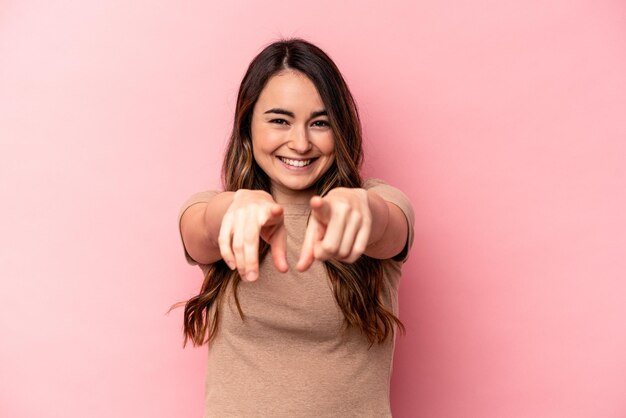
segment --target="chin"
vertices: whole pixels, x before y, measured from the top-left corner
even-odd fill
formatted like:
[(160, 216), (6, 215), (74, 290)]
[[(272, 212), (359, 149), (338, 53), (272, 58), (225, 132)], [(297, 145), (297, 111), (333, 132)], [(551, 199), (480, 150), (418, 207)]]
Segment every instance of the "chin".
[(279, 184), (284, 188), (294, 192), (303, 191), (301, 192), (307, 191), (313, 188), (315, 184), (315, 181), (311, 182), (312, 181), (279, 181)]
[(284, 184), (283, 186), (288, 189), (295, 192), (304, 192), (309, 190), (313, 188), (313, 184), (309, 184), (301, 185), (303, 184), (298, 185), (294, 185)]

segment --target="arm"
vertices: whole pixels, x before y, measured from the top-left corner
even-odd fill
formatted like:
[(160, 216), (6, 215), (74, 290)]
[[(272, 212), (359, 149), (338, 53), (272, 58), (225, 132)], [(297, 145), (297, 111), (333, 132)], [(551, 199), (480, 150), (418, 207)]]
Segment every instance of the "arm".
[(408, 236), (408, 227), (406, 217), (400, 208), (394, 204), (385, 200), (373, 190), (367, 190), (370, 211), (372, 214), (372, 229), (368, 243), (366, 248), (364, 254), (370, 257), (380, 259), (386, 259), (391, 258), (397, 255), (402, 251), (406, 244)]
[(232, 203), (234, 192), (222, 192), (210, 198), (208, 202), (195, 203), (190, 206), (183, 212), (180, 222), (180, 230), (184, 245), (188, 253), (192, 259), (201, 264), (210, 264), (217, 261), (222, 258), (219, 247), (218, 241), (219, 233), (223, 217), (231, 203)]

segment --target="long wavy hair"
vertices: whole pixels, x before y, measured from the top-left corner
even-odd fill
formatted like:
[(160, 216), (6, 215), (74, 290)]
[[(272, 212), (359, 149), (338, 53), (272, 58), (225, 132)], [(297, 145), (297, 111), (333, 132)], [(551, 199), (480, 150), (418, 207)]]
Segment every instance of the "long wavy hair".
[[(274, 75), (285, 70), (294, 70), (306, 75), (314, 84), (326, 108), (335, 143), (335, 156), (333, 164), (318, 180), (314, 186), (317, 195), (324, 196), (335, 187), (362, 188), (362, 179), (359, 171), (363, 159), (361, 125), (356, 104), (340, 72), (332, 60), (319, 47), (300, 39), (290, 39), (272, 43), (260, 52), (251, 62), (241, 83), (237, 99), (233, 128), (227, 148), (222, 169), (222, 183), (225, 191), (235, 191), (239, 189), (256, 189), (271, 192), (270, 179), (254, 160), (251, 136), (251, 120), (254, 106), (268, 80)], [(356, 262), (349, 264), (334, 260), (323, 261), (331, 282), (336, 301), (344, 315), (346, 328), (351, 326), (361, 330), (371, 344), (383, 342), (394, 335), (396, 325), (404, 332), (403, 323), (383, 304), (381, 297), (385, 289), (384, 264), (388, 261), (376, 259), (363, 255)], [(243, 321), (244, 313), (237, 296), (237, 290), (240, 279), (237, 270), (230, 270), (222, 259), (208, 266), (200, 293), (186, 302), (184, 312), (184, 323), (185, 345), (189, 339), (196, 347), (212, 341), (218, 331), (220, 316), (220, 306), (231, 281), (238, 311)], [(259, 260), (263, 260), (269, 250), (269, 245), (261, 240)]]

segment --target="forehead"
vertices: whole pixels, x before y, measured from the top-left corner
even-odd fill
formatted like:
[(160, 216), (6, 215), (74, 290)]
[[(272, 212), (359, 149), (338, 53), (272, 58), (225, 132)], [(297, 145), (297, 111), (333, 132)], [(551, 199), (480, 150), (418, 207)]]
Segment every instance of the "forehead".
[(292, 70), (285, 70), (276, 74), (269, 79), (262, 91), (257, 102), (257, 106), (262, 107), (279, 107), (294, 111), (301, 109), (307, 111), (307, 113), (311, 110), (323, 110), (324, 106), (323, 102), (313, 82), (305, 74)]

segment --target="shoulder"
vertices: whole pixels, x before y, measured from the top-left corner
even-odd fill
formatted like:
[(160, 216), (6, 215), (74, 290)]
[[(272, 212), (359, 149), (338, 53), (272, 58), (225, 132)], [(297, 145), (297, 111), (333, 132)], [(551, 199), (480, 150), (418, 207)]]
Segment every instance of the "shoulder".
[(203, 191), (195, 193), (186, 199), (180, 208), (178, 215), (179, 222), (183, 215), (186, 210), (190, 207), (195, 204), (203, 203), (207, 203), (213, 197), (220, 193), (220, 191), (213, 190), (209, 191)]
[(192, 194), (187, 200), (183, 203), (182, 208), (187, 208), (192, 205), (198, 203), (204, 203), (208, 202), (211, 198), (220, 193), (220, 191), (212, 190), (207, 191), (203, 191)]

